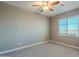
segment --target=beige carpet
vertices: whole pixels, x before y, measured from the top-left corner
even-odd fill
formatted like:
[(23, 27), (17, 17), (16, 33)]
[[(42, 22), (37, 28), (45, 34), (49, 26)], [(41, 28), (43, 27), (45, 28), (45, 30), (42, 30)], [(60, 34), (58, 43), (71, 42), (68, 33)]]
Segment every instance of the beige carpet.
[(79, 50), (74, 49), (69, 47), (67, 47), (60, 45), (52, 43), (45, 43), (47, 44), (43, 44), (36, 46), (28, 48), (27, 48), (13, 52), (2, 55), (1, 54), (1, 58), (3, 56), (16, 57), (79, 57)]

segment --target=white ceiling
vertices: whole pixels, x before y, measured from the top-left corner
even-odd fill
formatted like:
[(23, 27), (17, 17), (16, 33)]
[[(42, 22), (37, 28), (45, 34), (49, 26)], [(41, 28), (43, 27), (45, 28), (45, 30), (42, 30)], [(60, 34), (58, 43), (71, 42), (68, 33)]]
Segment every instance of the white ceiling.
[(73, 9), (79, 8), (79, 1), (60, 1), (65, 5), (63, 6), (56, 6), (56, 7), (53, 12), (50, 12), (46, 11), (42, 13), (41, 13), (37, 10), (38, 9), (32, 6), (32, 5), (37, 3), (38, 4), (40, 2), (32, 1), (3, 1), (6, 3), (17, 6), (18, 7), (23, 8), (30, 11), (35, 13), (39, 13), (43, 15), (45, 15), (51, 17), (65, 12), (69, 11)]

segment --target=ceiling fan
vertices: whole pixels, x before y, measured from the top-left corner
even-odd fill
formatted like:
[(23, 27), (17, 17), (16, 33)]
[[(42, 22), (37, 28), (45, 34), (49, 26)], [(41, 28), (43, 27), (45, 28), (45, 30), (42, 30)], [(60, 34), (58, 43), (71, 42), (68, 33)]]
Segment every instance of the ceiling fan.
[[(59, 2), (61, 1), (50, 1), (52, 2), (46, 1), (41, 1), (41, 4), (35, 4), (31, 6), (36, 7), (41, 11), (39, 12), (43, 12), (44, 10), (53, 11), (55, 6), (61, 3)], [(61, 6), (64, 6), (62, 3)]]

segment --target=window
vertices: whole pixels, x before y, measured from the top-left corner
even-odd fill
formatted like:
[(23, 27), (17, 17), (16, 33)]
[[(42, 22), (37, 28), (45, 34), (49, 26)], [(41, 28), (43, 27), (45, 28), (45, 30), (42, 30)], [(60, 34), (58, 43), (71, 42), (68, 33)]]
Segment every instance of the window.
[(59, 23), (59, 31), (60, 35), (62, 35), (66, 36), (67, 32), (67, 23), (66, 25), (67, 20), (65, 18), (64, 20), (60, 20)]
[(60, 20), (59, 21), (59, 35), (64, 36), (68, 36), (79, 37), (79, 19), (76, 17), (70, 17), (72, 18), (68, 18)]

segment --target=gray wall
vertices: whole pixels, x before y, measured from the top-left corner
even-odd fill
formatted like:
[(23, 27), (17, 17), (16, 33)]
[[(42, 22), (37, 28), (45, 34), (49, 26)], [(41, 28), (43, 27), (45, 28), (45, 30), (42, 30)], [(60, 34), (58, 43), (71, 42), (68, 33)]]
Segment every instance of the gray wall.
[(51, 39), (57, 41), (70, 44), (76, 46), (78, 46), (79, 48), (79, 38), (73, 37), (63, 36), (65, 37), (59, 36), (58, 29), (58, 20), (60, 20), (64, 18), (67, 18), (73, 16), (78, 16), (79, 14), (79, 9), (74, 9), (74, 10), (67, 12), (64, 13), (56, 16), (52, 17), (51, 24)]
[(49, 19), (47, 17), (39, 15), (34, 14), (26, 10), (21, 9), (17, 7), (6, 4), (0, 2), (0, 51), (9, 50), (10, 49), (17, 48), (18, 47), (27, 45), (39, 42), (46, 40), (48, 40), (49, 36)]

